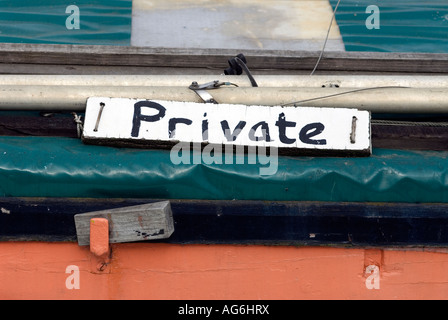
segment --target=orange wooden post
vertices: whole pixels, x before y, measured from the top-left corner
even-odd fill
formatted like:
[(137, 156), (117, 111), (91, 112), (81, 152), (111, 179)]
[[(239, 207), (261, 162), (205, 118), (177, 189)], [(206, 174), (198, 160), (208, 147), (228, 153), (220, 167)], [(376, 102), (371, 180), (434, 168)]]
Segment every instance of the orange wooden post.
[(104, 257), (108, 255), (109, 251), (109, 224), (108, 219), (102, 218), (91, 218), (90, 221), (90, 251), (95, 255), (99, 257)]

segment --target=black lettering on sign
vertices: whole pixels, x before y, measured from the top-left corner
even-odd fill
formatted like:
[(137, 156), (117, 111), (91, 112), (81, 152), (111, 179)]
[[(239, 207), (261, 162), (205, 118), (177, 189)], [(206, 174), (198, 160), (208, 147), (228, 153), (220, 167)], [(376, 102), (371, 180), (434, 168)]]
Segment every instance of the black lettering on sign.
[[(157, 103), (150, 101), (145, 100), (143, 101), (139, 101), (134, 104), (134, 109), (133, 124), (131, 134), (132, 137), (138, 137), (141, 123), (141, 121), (154, 122), (158, 121), (165, 116), (166, 110), (164, 107)], [(158, 110), (158, 114), (149, 116), (140, 114), (143, 107), (152, 108)]]
[(313, 123), (305, 125), (301, 130), (299, 134), (299, 138), (303, 143), (315, 145), (326, 145), (326, 139), (315, 140), (311, 139), (313, 137), (323, 132), (323, 131), (325, 127), (322, 123), (316, 122), (317, 123)]
[(291, 139), (286, 136), (286, 128), (289, 127), (294, 127), (296, 126), (296, 122), (288, 121), (286, 121), (284, 112), (278, 115), (278, 121), (274, 124), (279, 127), (279, 138), (282, 143), (288, 144), (292, 144), (297, 140), (295, 139)]
[(230, 133), (230, 130), (228, 122), (226, 120), (222, 120), (224, 121), (221, 121), (221, 126), (227, 141), (235, 141), (243, 128), (245, 127), (246, 123), (245, 121), (240, 121), (233, 131), (233, 133)]
[[(202, 121), (202, 137), (203, 141), (207, 141), (208, 139), (208, 121), (207, 119)], [(205, 114), (202, 116), (206, 117), (207, 115), (207, 113), (203, 113)]]
[(187, 125), (191, 125), (192, 124), (192, 120), (184, 118), (170, 118), (168, 128), (169, 138), (174, 138), (175, 134), (175, 130), (177, 122), (178, 123), (182, 123)]
[[(249, 132), (249, 139), (252, 141), (264, 141), (268, 142), (272, 141), (270, 137), (269, 128), (268, 124), (264, 121), (261, 121), (253, 126)], [(261, 126), (262, 135), (261, 137), (257, 136), (255, 136), (255, 134), (256, 130)]]

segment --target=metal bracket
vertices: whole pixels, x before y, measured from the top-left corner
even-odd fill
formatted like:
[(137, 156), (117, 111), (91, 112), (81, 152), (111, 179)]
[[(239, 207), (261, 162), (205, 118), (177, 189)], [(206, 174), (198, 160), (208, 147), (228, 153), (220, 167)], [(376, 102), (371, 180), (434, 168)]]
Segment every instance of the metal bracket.
[(211, 103), (218, 104), (218, 102), (214, 99), (212, 95), (205, 90), (210, 89), (217, 89), (226, 84), (225, 82), (221, 82), (218, 80), (217, 80), (200, 85), (196, 82), (192, 82), (192, 83), (189, 87), (189, 89), (193, 90), (205, 103)]

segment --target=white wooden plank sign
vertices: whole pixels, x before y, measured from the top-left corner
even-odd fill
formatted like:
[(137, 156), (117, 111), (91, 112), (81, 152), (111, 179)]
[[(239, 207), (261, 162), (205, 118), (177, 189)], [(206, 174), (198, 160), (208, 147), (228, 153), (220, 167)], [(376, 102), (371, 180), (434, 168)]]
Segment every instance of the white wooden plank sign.
[(91, 97), (87, 101), (83, 134), (83, 142), (113, 145), (143, 145), (149, 147), (171, 146), (179, 142), (256, 147), (269, 147), (292, 151), (310, 151), (315, 155), (337, 153), (351, 155), (367, 156), (371, 154), (370, 121), (370, 112), (347, 108), (284, 107), (276, 106), (255, 106), (167, 101), (100, 97)]

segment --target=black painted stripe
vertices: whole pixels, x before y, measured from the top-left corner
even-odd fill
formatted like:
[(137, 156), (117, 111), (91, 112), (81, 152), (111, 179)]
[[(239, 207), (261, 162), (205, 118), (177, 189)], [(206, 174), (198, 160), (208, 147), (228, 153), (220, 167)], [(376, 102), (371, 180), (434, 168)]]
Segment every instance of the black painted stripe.
[[(171, 200), (175, 230), (171, 238), (156, 242), (181, 243), (264, 244), (287, 245), (333, 245), (393, 246), (397, 245), (414, 246), (443, 246), (448, 244), (448, 204), (363, 203), (303, 202), (226, 201), (192, 200)], [(51, 241), (76, 241), (76, 231), (74, 221), (74, 214), (159, 201), (155, 199), (102, 199), (48, 198), (0, 198), (0, 241), (26, 241), (30, 240)]]

